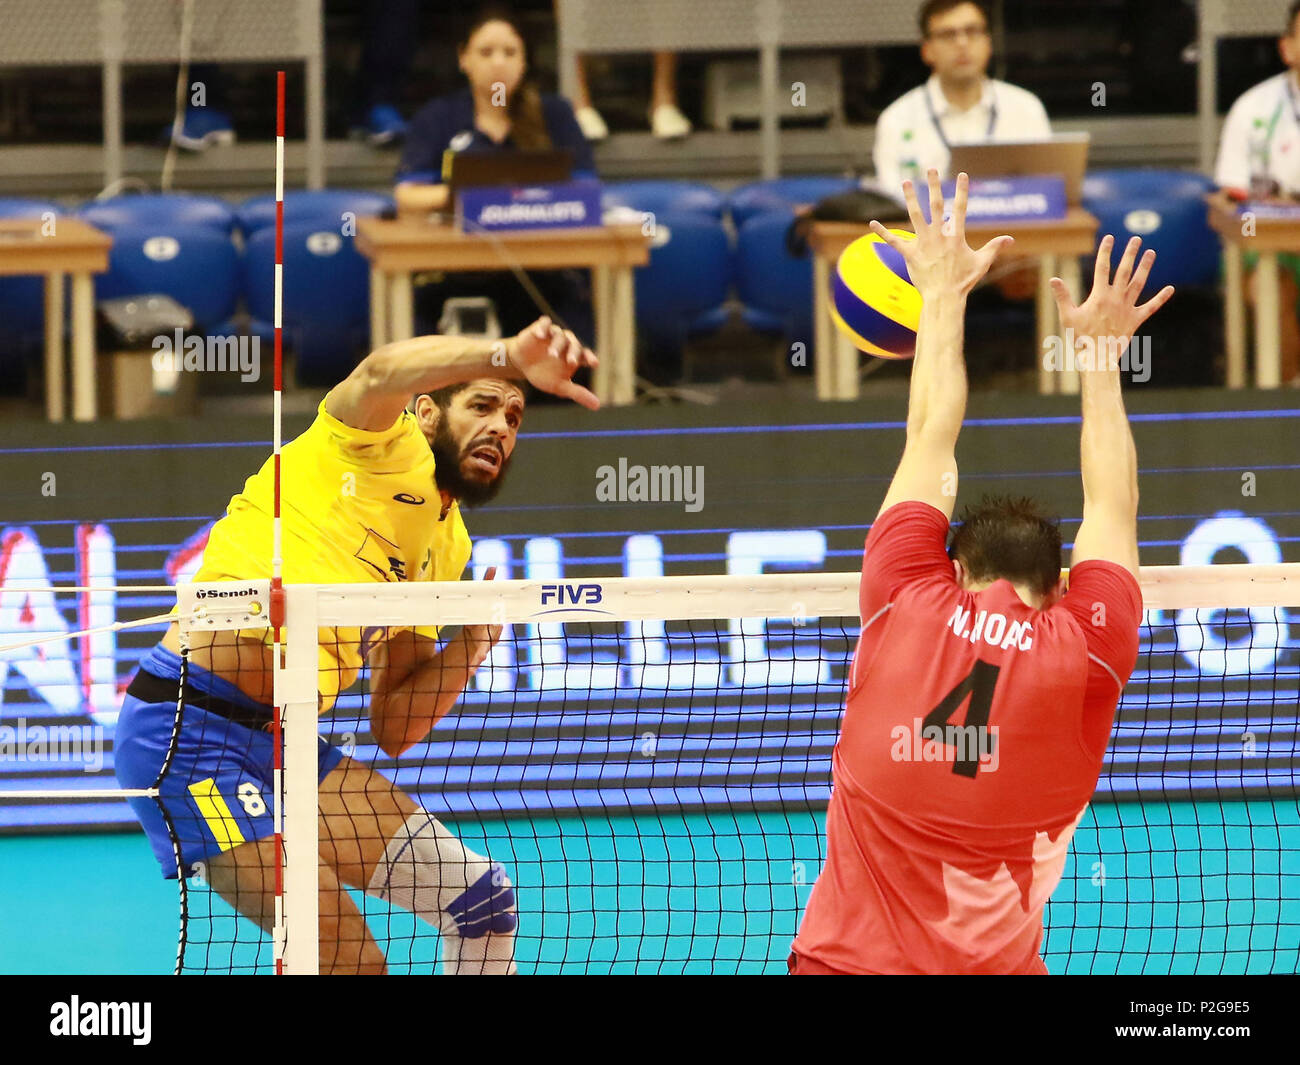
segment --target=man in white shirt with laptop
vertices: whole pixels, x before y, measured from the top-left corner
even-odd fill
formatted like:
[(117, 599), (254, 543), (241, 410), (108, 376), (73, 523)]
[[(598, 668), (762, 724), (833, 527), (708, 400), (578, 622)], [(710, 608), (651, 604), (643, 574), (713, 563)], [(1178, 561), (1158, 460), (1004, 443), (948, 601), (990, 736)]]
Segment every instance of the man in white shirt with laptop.
[(944, 178), (949, 178), (950, 149), (955, 144), (1040, 140), (1052, 136), (1045, 107), (1035, 95), (1022, 88), (986, 76), (992, 50), (987, 15), (982, 5), (972, 0), (927, 0), (920, 12), (922, 60), (934, 71), (927, 82), (897, 99), (884, 110), (876, 125), (873, 158), (878, 182), (899, 196), (904, 179), (921, 182), (931, 166)]
[[(1288, 69), (1248, 89), (1231, 107), (1223, 125), (1214, 178), (1221, 189), (1256, 200), (1300, 200), (1300, 0), (1289, 5), (1285, 33), (1279, 38), (1279, 52)], [(1278, 253), (1281, 372), (1282, 384), (1300, 388), (1300, 319), (1297, 306), (1300, 301), (1300, 253)], [(1257, 254), (1248, 252), (1244, 259), (1249, 272), (1245, 293), (1248, 303), (1255, 304)]]
[[(950, 178), (951, 147), (958, 144), (1043, 140), (1052, 136), (1045, 106), (1031, 91), (986, 76), (992, 50), (987, 10), (975, 0), (927, 0), (920, 9), (921, 57), (933, 73), (927, 82), (898, 98), (883, 111), (876, 124), (873, 157), (877, 182), (888, 192), (901, 198), (902, 181), (923, 182), (929, 168), (936, 168), (944, 179)], [(1036, 279), (1029, 260), (1008, 260), (1003, 266), (1022, 265), (999, 285), (1007, 298), (1026, 299), (1034, 295)]]

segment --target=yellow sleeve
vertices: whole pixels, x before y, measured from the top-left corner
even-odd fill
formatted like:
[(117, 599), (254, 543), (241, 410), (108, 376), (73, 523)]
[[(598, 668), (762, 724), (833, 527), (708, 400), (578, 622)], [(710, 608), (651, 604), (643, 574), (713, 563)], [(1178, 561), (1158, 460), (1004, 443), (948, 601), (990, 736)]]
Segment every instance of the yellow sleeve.
[(358, 429), (337, 419), (326, 410), (326, 403), (323, 399), (319, 405), (317, 418), (307, 433), (317, 436), (317, 444), (328, 448), (350, 463), (368, 467), (380, 472), (399, 472), (411, 465), (411, 457), (406, 450), (413, 444), (418, 444), (427, 454), (427, 444), (412, 414), (406, 410), (389, 428), (379, 431)]

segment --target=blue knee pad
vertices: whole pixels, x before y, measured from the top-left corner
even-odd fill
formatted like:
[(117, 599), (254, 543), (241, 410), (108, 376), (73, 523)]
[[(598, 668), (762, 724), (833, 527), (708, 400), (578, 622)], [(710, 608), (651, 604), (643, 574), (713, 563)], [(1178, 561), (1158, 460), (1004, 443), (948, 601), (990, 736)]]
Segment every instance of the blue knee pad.
[(500, 862), (494, 862), (486, 872), (462, 894), (447, 906), (445, 912), (455, 921), (461, 937), (474, 940), (490, 933), (507, 934), (515, 932), (518, 924), (515, 908), (516, 902), (513, 886)]

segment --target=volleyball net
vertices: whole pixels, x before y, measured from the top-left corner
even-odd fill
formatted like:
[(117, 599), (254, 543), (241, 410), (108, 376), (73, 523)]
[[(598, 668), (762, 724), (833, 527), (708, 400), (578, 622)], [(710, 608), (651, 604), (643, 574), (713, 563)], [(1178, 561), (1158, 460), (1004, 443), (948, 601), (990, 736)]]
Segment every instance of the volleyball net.
[[(377, 956), (390, 973), (472, 971), (473, 951), (504, 935), (519, 973), (780, 973), (824, 856), (825, 813), (849, 662), (858, 633), (856, 572), (735, 576), (286, 586), (282, 663), (266, 702), (281, 709), (283, 770), (266, 770), (273, 737), (255, 699), (204, 680), (194, 653), (182, 654), (170, 693), (155, 693), (162, 748), (157, 779), (129, 793), (81, 773), (76, 783), (32, 776), (24, 789), (0, 788), (0, 807), (40, 808), (74, 801), (156, 808), (164, 827), (180, 890), (179, 972), (316, 971), (323, 941), (327, 968)], [(1300, 565), (1146, 568), (1139, 662), (1123, 695), (1098, 789), (1074, 836), (1063, 878), (1046, 909), (1045, 961), (1053, 973), (1265, 973), (1300, 969)], [(371, 699), (393, 684), (368, 667), (350, 676), (361, 649), (397, 645), (409, 629), (452, 647), (481, 625), (502, 627), (500, 638), (438, 724), (411, 744), (372, 732)], [(177, 612), (185, 647), (211, 646), (240, 631), (234, 675), (251, 689), (271, 611), (268, 581), (180, 586)], [(333, 765), (348, 757), (384, 779), (318, 796), (322, 734)], [(393, 785), (423, 811), (428, 829), (390, 812)], [(408, 689), (427, 698), (445, 678), (427, 669)], [(185, 860), (182, 840), (205, 842), (211, 858)], [(354, 869), (383, 861), (384, 883)], [(109, 728), (105, 766), (117, 758)], [(452, 653), (444, 676), (459, 684)]]
[[(286, 709), (284, 799), (284, 954), (288, 968), (315, 968), (318, 927), (338, 937), (337, 906), (318, 885), (316, 856), (371, 833), (380, 801), (357, 792), (320, 800), (333, 814), (318, 821), (315, 782), (318, 698), (329, 697), (347, 640), (370, 645), (409, 628), (455, 642), (468, 626), (502, 625), (502, 635), (446, 716), (410, 749), (386, 753), (370, 730), (374, 676), (367, 670), (319, 724), (336, 749), (381, 773), (445, 829), (438, 850), (404, 856), (417, 890), (404, 896), (359, 883), (346, 892), (391, 972), (429, 972), (446, 965), (440, 945), (457, 927), (419, 915), (420, 861), (438, 857), (437, 896), (446, 907), (463, 888), (467, 921), (493, 927), (508, 902), (515, 962), (520, 972), (780, 972), (824, 855), (824, 818), (849, 662), (858, 633), (857, 574), (820, 574), (288, 587), (285, 660), (277, 696)], [(1075, 834), (1064, 878), (1047, 909), (1045, 958), (1053, 972), (1295, 972), (1300, 961), (1300, 818), (1296, 764), (1300, 735), (1300, 565), (1152, 568), (1144, 571), (1145, 612), (1139, 662), (1124, 693), (1097, 795)], [(196, 972), (270, 966), (276, 947), (258, 928), (191, 890), (183, 967)], [(195, 628), (243, 628), (268, 616), (261, 586), (246, 599), (198, 600), (182, 589), (181, 614)], [(469, 891), (490, 870), (499, 890)]]

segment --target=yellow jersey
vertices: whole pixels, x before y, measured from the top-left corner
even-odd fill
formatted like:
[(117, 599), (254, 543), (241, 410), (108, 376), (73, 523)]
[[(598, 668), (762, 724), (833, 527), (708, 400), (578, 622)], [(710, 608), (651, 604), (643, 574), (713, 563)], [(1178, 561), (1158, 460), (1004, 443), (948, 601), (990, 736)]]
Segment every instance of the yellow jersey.
[[(406, 412), (388, 429), (379, 432), (354, 429), (328, 414), (323, 400), (315, 420), (305, 432), (281, 448), (281, 497), (283, 580), (287, 583), (458, 580), (471, 554), (471, 543), (457, 505), (453, 500), (443, 517), (443, 501), (436, 484), (434, 455), (413, 414)], [(196, 581), (246, 580), (271, 577), (274, 460), (270, 457), (231, 501), (224, 516), (212, 527)], [(332, 706), (336, 695), (354, 682), (369, 648), (399, 629), (321, 629), (319, 635), (319, 686), (323, 711)], [(436, 626), (416, 626), (414, 632), (436, 639)], [(268, 644), (274, 637), (268, 628), (263, 635)]]

